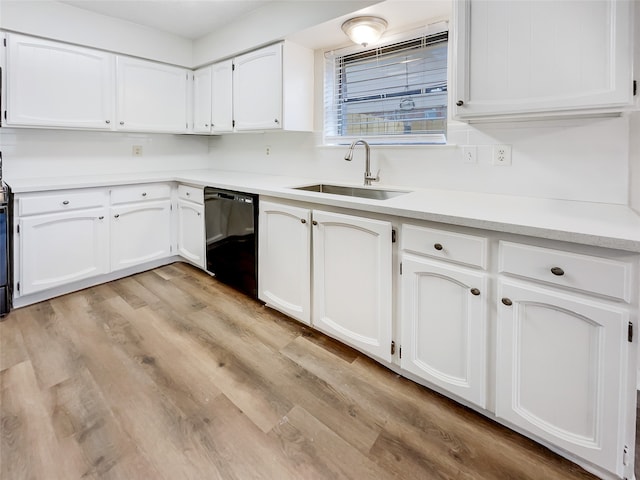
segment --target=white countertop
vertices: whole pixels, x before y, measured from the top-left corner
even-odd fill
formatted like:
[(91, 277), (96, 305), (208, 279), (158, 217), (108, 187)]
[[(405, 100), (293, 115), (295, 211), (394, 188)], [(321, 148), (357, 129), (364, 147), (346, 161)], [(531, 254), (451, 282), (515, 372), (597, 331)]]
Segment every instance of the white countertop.
[[(166, 181), (176, 181), (198, 186), (209, 186), (290, 199), (397, 216), (539, 237), (635, 252), (640, 252), (640, 216), (626, 205), (607, 204), (453, 191), (408, 188), (409, 193), (385, 200), (376, 200), (296, 190), (290, 188), (319, 182), (315, 179), (211, 170), (176, 171), (122, 174), (96, 176), (13, 179), (5, 179), (14, 193), (21, 193)], [(375, 184), (374, 188), (404, 189), (400, 187)]]

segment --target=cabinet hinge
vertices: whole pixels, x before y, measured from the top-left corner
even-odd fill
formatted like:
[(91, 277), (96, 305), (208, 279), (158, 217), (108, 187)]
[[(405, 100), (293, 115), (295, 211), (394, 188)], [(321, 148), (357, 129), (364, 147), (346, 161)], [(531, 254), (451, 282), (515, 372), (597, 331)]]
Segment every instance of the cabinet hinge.
[(628, 466), (629, 464), (629, 449), (628, 445), (624, 445), (623, 452), (623, 464), (624, 466)]
[(630, 344), (633, 340), (633, 324), (634, 323), (630, 322), (628, 324), (628, 342), (630, 342)]
[(633, 82), (633, 96), (636, 96), (637, 94), (637, 82), (635, 79)]
[(392, 243), (396, 243), (396, 230), (394, 229), (393, 228), (391, 232), (392, 234)]
[(402, 275), (403, 271), (403, 265), (401, 261), (399, 271), (400, 271), (400, 275)]
[(20, 231), (20, 227), (21, 226), (17, 225), (17, 232), (19, 235)]
[(17, 282), (17, 291), (20, 292), (20, 282)]
[(7, 119), (7, 110), (5, 110), (4, 113), (4, 118), (6, 122)]
[(402, 347), (400, 347), (399, 350), (399, 358), (402, 359)]
[(3, 40), (4, 47), (8, 46), (7, 45), (7, 41), (5, 37)]
[(232, 63), (232, 71), (236, 70), (235, 69), (235, 64)]
[(392, 341), (391, 344), (391, 355), (394, 355), (395, 354), (396, 344), (395, 346), (395, 341)]

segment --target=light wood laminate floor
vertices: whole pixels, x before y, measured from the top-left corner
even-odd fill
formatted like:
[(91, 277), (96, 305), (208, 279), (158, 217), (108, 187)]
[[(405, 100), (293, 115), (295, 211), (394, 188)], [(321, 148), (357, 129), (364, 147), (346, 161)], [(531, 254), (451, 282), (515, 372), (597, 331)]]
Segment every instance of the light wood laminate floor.
[(539, 445), (431, 391), (401, 377), (355, 351), (219, 284), (216, 280), (188, 265), (178, 263), (13, 311), (0, 325), (0, 359), (1, 417), (0, 474), (1, 480), (48, 479), (242, 479), (474, 479), (586, 479), (594, 477)]

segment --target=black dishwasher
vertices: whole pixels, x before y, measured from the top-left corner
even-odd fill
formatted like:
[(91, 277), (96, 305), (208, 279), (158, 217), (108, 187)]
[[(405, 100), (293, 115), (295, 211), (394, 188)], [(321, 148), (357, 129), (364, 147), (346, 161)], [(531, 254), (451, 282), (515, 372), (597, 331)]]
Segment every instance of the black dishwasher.
[(206, 270), (220, 281), (252, 297), (257, 299), (257, 256), (258, 238), (257, 233), (258, 221), (258, 195), (209, 187), (205, 187), (204, 192), (206, 244)]

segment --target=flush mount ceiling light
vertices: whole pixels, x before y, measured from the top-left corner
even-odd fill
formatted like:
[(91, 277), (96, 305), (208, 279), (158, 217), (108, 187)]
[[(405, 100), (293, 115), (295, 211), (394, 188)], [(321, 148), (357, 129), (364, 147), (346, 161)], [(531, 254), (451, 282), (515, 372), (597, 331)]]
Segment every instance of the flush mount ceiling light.
[(364, 16), (360, 17), (356, 17), (348, 20), (342, 24), (342, 29), (345, 33), (354, 43), (359, 44), (365, 47), (370, 44), (375, 42), (381, 37), (387, 26), (387, 22), (382, 18), (370, 16)]

